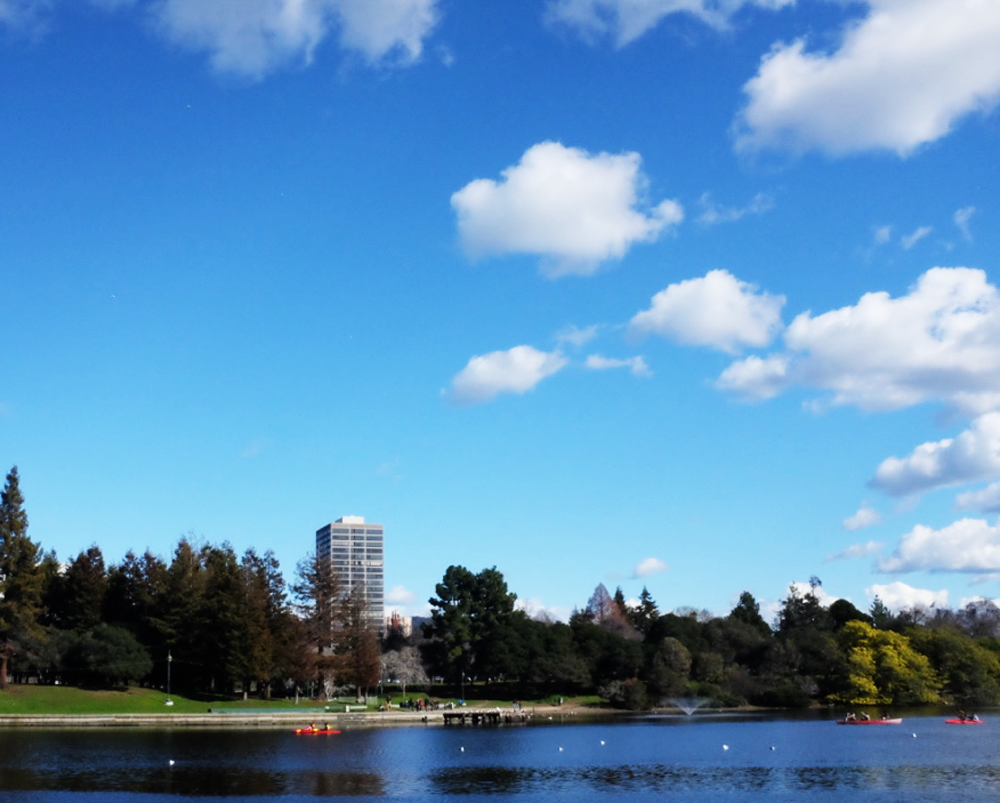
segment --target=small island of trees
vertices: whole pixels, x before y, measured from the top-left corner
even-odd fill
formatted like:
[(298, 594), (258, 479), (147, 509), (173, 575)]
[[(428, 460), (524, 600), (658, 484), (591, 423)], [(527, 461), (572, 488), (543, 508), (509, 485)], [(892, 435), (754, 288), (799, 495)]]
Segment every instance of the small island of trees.
[(817, 596), (818, 579), (804, 592), (791, 587), (773, 623), (766, 622), (754, 597), (746, 591), (726, 617), (686, 608), (663, 614), (646, 589), (633, 605), (599, 584), (588, 602), (565, 623), (529, 617), (495, 566), (474, 573), (463, 566), (448, 566), (430, 601), (431, 617), (409, 635), (396, 625), (381, 634), (366, 616), (361, 594), (345, 595), (314, 554), (301, 559), (288, 585), (273, 553), (250, 550), (238, 556), (229, 544), (215, 546), (181, 538), (169, 562), (148, 551), (108, 566), (96, 544), (64, 564), (31, 539), (16, 466), (7, 475), (0, 502), (0, 691), (12, 682), (111, 688), (133, 685), (172, 689), (193, 696), (330, 698), (347, 691), (365, 698), (374, 690), (514, 700), (594, 694), (619, 707), (641, 711), (683, 697), (706, 698), (721, 706), (804, 707), (819, 704), (888, 706), (945, 703), (968, 707), (1000, 703), (1000, 610), (988, 600), (973, 602), (958, 611), (913, 608), (893, 613), (877, 597), (867, 613), (842, 599), (825, 608)]

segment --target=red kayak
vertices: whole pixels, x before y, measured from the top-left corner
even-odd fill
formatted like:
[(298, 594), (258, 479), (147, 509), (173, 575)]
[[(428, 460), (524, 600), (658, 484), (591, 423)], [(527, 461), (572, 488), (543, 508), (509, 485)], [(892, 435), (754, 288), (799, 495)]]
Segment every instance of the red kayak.
[(308, 735), (341, 734), (340, 730), (325, 728), (300, 728), (295, 730), (295, 734)]
[(980, 719), (958, 718), (953, 718), (951, 719), (946, 719), (944, 724), (961, 725), (980, 725), (984, 724), (984, 721)]
[(838, 725), (897, 725), (902, 723), (902, 718), (889, 718), (867, 719), (859, 719), (847, 719), (835, 720)]

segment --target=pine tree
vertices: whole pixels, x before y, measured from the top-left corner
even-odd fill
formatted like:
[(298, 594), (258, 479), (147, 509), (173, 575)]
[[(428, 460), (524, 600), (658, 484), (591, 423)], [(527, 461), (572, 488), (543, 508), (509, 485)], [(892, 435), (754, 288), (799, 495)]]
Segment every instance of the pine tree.
[(20, 490), (18, 470), (15, 465), (8, 474), (0, 500), (0, 689), (7, 688), (9, 663), (12, 657), (32, 642), (42, 639), (44, 631), (40, 622), (44, 576), (42, 571), (40, 547), (28, 537), (28, 518), (23, 506), (24, 500)]

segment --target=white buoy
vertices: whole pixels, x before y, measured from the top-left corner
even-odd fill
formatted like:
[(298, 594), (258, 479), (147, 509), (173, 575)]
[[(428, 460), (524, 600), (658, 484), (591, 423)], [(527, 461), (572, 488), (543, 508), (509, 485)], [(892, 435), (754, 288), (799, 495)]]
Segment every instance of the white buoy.
[(176, 763), (175, 762), (172, 758), (170, 761), (169, 759), (169, 765), (172, 766)]
[(460, 751), (463, 752), (464, 752), (465, 749), (463, 745), (461, 748), (460, 746)]
[(773, 751), (776, 749), (774, 745), (770, 746), (770, 750)]
[(729, 746), (725, 744), (722, 746), (723, 750), (728, 750), (729, 748)]
[(605, 745), (605, 741), (603, 740), (601, 740), (600, 743), (602, 746)]

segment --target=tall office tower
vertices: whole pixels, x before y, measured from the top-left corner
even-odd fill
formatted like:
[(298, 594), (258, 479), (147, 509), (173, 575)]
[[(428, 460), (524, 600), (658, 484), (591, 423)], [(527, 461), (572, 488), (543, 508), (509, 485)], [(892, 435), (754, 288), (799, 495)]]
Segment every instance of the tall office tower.
[(328, 559), (335, 575), (339, 577), (345, 595), (349, 594), (358, 586), (362, 586), (366, 605), (366, 614), (376, 632), (382, 633), (385, 629), (384, 610), (384, 529), (382, 524), (366, 524), (362, 516), (345, 516), (318, 530), (316, 534), (316, 555), (322, 559)]

